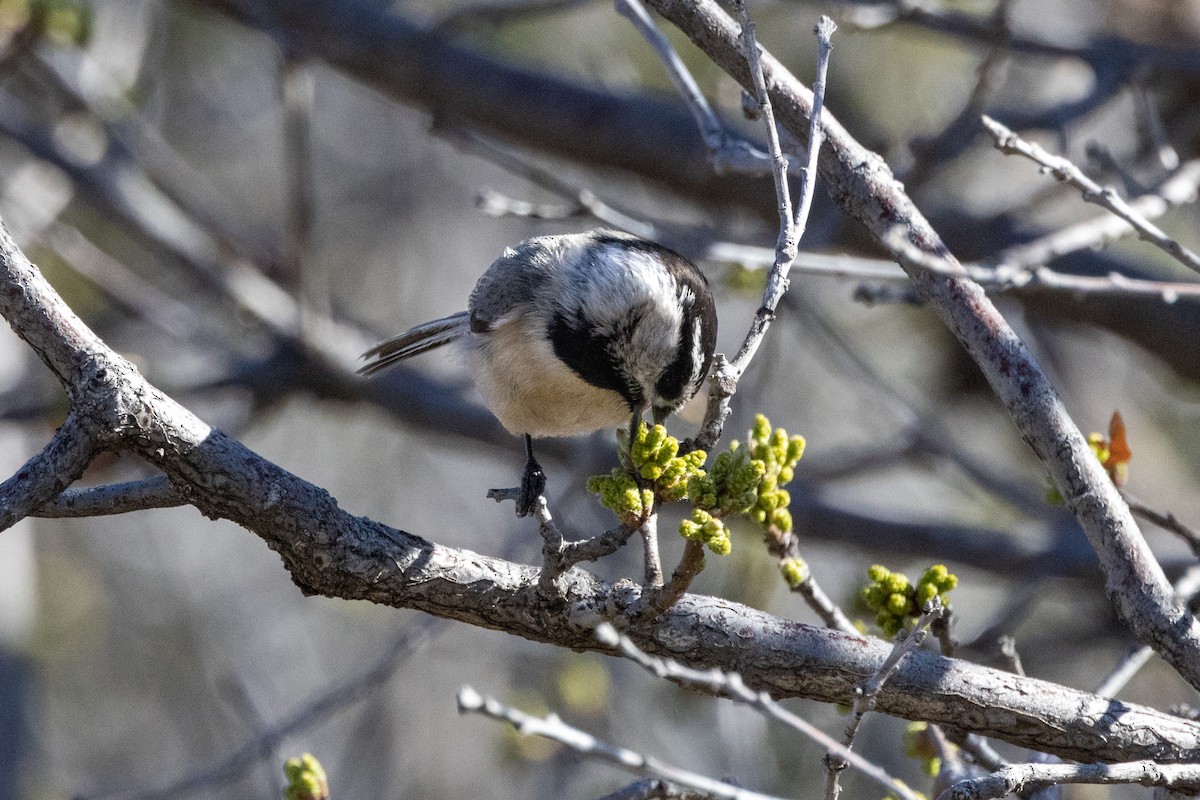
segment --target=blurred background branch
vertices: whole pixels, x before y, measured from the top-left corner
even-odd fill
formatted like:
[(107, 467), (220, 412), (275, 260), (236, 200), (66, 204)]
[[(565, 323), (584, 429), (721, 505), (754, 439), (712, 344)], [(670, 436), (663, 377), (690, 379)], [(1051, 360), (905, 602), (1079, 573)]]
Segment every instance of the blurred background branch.
[[(519, 447), (478, 404), (457, 361), (433, 356), (371, 384), (350, 378), (357, 353), (379, 336), (460, 307), (476, 275), (505, 247), (531, 235), (592, 225), (647, 226), (652, 236), (700, 260), (717, 290), (726, 352), (756, 308), (776, 231), (770, 179), (715, 173), (696, 126), (639, 35), (605, 2), (412, 3), (222, 0), (23, 3), (0, 1), (0, 214), (75, 310), (160, 386), (254, 448), (330, 491), (356, 513), (447, 533), (449, 544), (536, 564), (541, 541), (482, 495), (520, 465)], [(814, 60), (806, 33), (821, 13), (844, 13), (829, 102), (836, 116), (904, 178), (914, 199), (963, 262), (998, 270), (995, 294), (1085, 430), (1101, 430), (1116, 406), (1126, 417), (1135, 454), (1128, 487), (1148, 516), (1194, 529), (1200, 518), (1196, 385), (1200, 378), (1200, 308), (1192, 275), (1133, 239), (1047, 246), (1101, 220), (1070, 191), (995, 153), (976, 121), (985, 112), (1120, 191), (1131, 204), (1171, 187), (1155, 224), (1195, 251), (1195, 163), (1200, 132), (1196, 3), (1107, 0), (1083, 16), (1068, 3), (959, 5), (785, 1), (751, 4), (763, 45), (801, 76)], [(944, 560), (964, 578), (955, 613), (968, 656), (1000, 665), (995, 635), (1017, 635), (1028, 673), (1084, 688), (1099, 684), (1132, 642), (1105, 602), (1094, 554), (1067, 513), (1042, 501), (1044, 478), (968, 361), (926, 309), (908, 304), (861, 305), (884, 278), (892, 297), (914, 298), (878, 246), (819, 192), (789, 296), (734, 402), (733, 436), (760, 410), (809, 438), (790, 506), (804, 557), (834, 600), (858, 618), (855, 597), (872, 560), (915, 569)], [(297, 596), (270, 553), (230, 524), (211, 523), (185, 507), (103, 518), (24, 520), (0, 542), (0, 798), (132, 790), (210, 768), (342, 677), (358, 673), (395, 634), (396, 612)], [(464, 725), (449, 712), (455, 686), (468, 682), (528, 709), (531, 695), (603, 733), (653, 710), (672, 721), (673, 747), (704, 756), (706, 771), (794, 795), (798, 763), (818, 764), (821, 750), (771, 735), (746, 715), (639, 685), (625, 666), (462, 628), (416, 652), (386, 690), (319, 725), (290, 729), (284, 747), (316, 751), (344, 796), (560, 796), (563, 785), (597, 798), (616, 789), (610, 775), (559, 753)], [(12, 338), (0, 346), (7, 475), (45, 444), (67, 408), (50, 375)], [(751, 531), (699, 578), (695, 589), (815, 622), (782, 582)], [(578, 534), (612, 526), (579, 486), (613, 464), (611, 439), (604, 434), (547, 448), (555, 519)], [(662, 26), (731, 135), (759, 142), (761, 124), (743, 119), (741, 90), (668, 26)], [(1120, 697), (1165, 708), (1195, 695), (1153, 658)], [(921, 765), (898, 755), (899, 722), (879, 718), (857, 744), (915, 786)], [(104, 453), (90, 464), (85, 486), (136, 481), (162, 504), (146, 466)], [(1155, 555), (1173, 578), (1196, 560), (1187, 541), (1146, 527)], [(473, 201), (485, 187), (515, 203), (571, 215), (479, 214)], [(229, 793), (264, 796), (279, 767), (263, 764), (232, 777)], [(805, 717), (831, 731), (841, 724), (832, 709), (803, 702)], [(612, 579), (639, 574), (624, 552), (597, 567)], [(1000, 273), (1025, 245), (1027, 284)], [(681, 760), (647, 736), (636, 747)], [(245, 692), (235, 704), (221, 688), (234, 680)], [(76, 499), (108, 504), (103, 491)]]

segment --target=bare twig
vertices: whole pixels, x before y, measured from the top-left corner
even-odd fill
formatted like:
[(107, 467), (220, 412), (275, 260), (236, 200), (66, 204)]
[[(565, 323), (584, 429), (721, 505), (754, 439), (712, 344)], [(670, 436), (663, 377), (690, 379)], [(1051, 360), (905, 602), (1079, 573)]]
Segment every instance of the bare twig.
[(793, 218), (786, 173), (787, 162), (780, 149), (778, 133), (761, 63), (753, 25), (742, 2), (736, 2), (742, 25), (742, 44), (748, 60), (761, 115), (768, 132), (768, 141), (775, 165), (774, 177), (779, 207), (780, 227), (773, 266), (768, 275), (762, 304), (741, 347), (729, 365), (735, 380), (741, 377), (766, 333), (779, 302), (788, 287), (788, 273), (796, 256), (799, 241), (806, 226), (815, 186), (817, 160), (823, 135), (820, 120), (826, 74), (832, 47), (830, 39), (836, 27), (828, 17), (823, 17), (814, 30), (818, 40), (817, 78), (814, 82), (814, 103), (809, 129), (808, 163), (801, 177), (801, 201)]
[[(574, 565), (583, 561), (593, 561), (611, 554), (620, 549), (639, 528), (627, 524), (588, 539), (567, 542), (553, 519), (544, 497), (539, 497), (534, 512), (543, 541), (543, 564), (538, 583), (543, 592), (554, 589), (556, 580)], [(491, 490), (488, 495), (499, 500), (516, 498), (519, 489), (506, 490)]]
[(1161, 528), (1177, 535), (1191, 548), (1193, 553), (1200, 557), (1200, 532), (1180, 520), (1172, 512), (1161, 512), (1150, 507), (1140, 500), (1131, 496), (1128, 492), (1123, 490), (1122, 494), (1129, 506), (1132, 513), (1148, 521)]
[(896, 670), (904, 656), (916, 649), (924, 639), (927, 627), (941, 617), (946, 611), (939, 599), (935, 597), (903, 637), (895, 643), (888, 657), (877, 671), (866, 681), (862, 684), (861, 691), (856, 692), (856, 700), (854, 705), (853, 718), (847, 729), (846, 739), (853, 740), (852, 731), (856, 731), (864, 715), (874, 709), (875, 699), (883, 686)]
[(99, 516), (126, 513), (140, 510), (175, 507), (189, 503), (186, 496), (177, 490), (164, 475), (141, 480), (93, 487), (68, 489), (31, 512), (30, 516), (54, 518)]
[(826, 16), (813, 28), (818, 40), (817, 79), (814, 83), (815, 98), (809, 128), (808, 163), (801, 175), (801, 200), (794, 217), (787, 178), (788, 162), (781, 149), (778, 131), (752, 23), (742, 1), (735, 2), (741, 21), (740, 46), (748, 65), (760, 115), (766, 128), (777, 198), (780, 226), (773, 265), (768, 275), (762, 303), (739, 350), (729, 362), (720, 361), (713, 364), (708, 408), (701, 430), (692, 445), (707, 450), (719, 440), (729, 409), (728, 401), (766, 334), (781, 299), (788, 287), (788, 272), (796, 256), (799, 240), (806, 226), (815, 185), (817, 161), (823, 136), (820, 118), (827, 70), (832, 47), (830, 39), (837, 26)]
[(999, 638), (999, 647), (1001, 655), (1007, 660), (1009, 669), (1015, 674), (1024, 676), (1025, 674), (1019, 653), (1016, 647), (1016, 641), (1014, 637), (1010, 635), (1006, 635)]
[(632, 773), (660, 778), (674, 784), (695, 790), (717, 800), (783, 800), (777, 797), (733, 786), (672, 765), (655, 758), (606, 742), (565, 723), (554, 714), (543, 717), (535, 717), (503, 704), (493, 698), (482, 696), (471, 687), (465, 686), (459, 690), (456, 700), (460, 713), (476, 713), (511, 724), (517, 732), (523, 735), (541, 736), (564, 745), (587, 757), (606, 762)]
[(708, 794), (695, 792), (679, 787), (655, 778), (647, 778), (635, 782), (613, 793), (607, 795), (597, 800), (708, 800)]
[[(1020, 284), (1014, 274), (1044, 265), (1066, 254), (1104, 245), (1126, 235), (1134, 230), (1132, 224), (1122, 217), (1111, 213), (1104, 213), (1094, 218), (1061, 228), (1031, 241), (1011, 246), (988, 258), (981, 266), (994, 269), (996, 281)], [(1172, 208), (1195, 200), (1200, 182), (1200, 159), (1195, 159), (1182, 165), (1148, 192), (1128, 202), (1128, 206), (1140, 217), (1148, 220), (1160, 217)], [(968, 266), (976, 279), (986, 281), (986, 277), (976, 272), (973, 266)]]
[(1045, 764), (1041, 763), (1011, 764), (992, 774), (959, 782), (938, 796), (938, 800), (990, 800), (1034, 788), (1059, 784), (1136, 784), (1174, 789), (1194, 789), (1200, 786), (1200, 764), (1160, 764), (1151, 760), (1117, 764)]
[(1078, 189), (1085, 201), (1097, 204), (1120, 217), (1136, 231), (1140, 238), (1155, 245), (1192, 270), (1200, 272), (1200, 256), (1170, 237), (1139, 213), (1110, 187), (1102, 187), (1086, 175), (1068, 159), (1050, 154), (1039, 145), (1024, 140), (1007, 127), (985, 115), (982, 119), (984, 125), (994, 138), (997, 149), (1006, 154), (1019, 154), (1043, 166), (1054, 177)]
[(821, 619), (825, 625), (848, 634), (854, 635), (859, 633), (850, 620), (836, 603), (828, 596), (809, 572), (804, 579), (790, 589), (800, 595), (806, 603)]
[[(742, 0), (735, 0), (734, 4), (741, 26), (741, 46), (749, 67), (759, 116), (766, 131), (777, 198), (780, 223), (772, 274), (767, 283), (781, 284), (786, 278), (786, 270), (795, 256), (797, 243), (792, 215), (792, 206), (788, 181), (788, 161), (781, 148), (778, 129), (762, 69), (758, 45), (755, 34), (755, 27)], [(737, 370), (739, 359), (735, 358), (731, 365)]]
[(827, 626), (855, 636), (860, 633), (849, 619), (824, 591), (812, 575), (807, 564), (799, 555), (798, 538), (794, 530), (786, 533), (773, 525), (764, 534), (764, 543), (769, 553), (777, 558), (781, 565), (785, 560), (792, 559), (803, 564), (804, 578), (790, 587), (791, 591), (800, 595), (806, 603), (822, 620)]
[(690, 111), (710, 153), (710, 160), (715, 171), (719, 173), (728, 171), (761, 175), (769, 174), (779, 164), (773, 164), (772, 157), (745, 141), (730, 134), (720, 122), (693, 77), (668, 40), (657, 27), (639, 0), (616, 0), (616, 11), (630, 20), (655, 51), (665, 66), (669, 77)]
[(624, 656), (658, 677), (688, 686), (698, 686), (720, 694), (736, 702), (746, 704), (763, 714), (807, 736), (832, 752), (836, 752), (850, 765), (861, 771), (882, 786), (907, 800), (918, 800), (919, 796), (899, 780), (890, 775), (880, 767), (845, 747), (819, 729), (775, 702), (767, 692), (750, 690), (739, 673), (716, 670), (698, 670), (689, 668), (673, 660), (648, 655), (627, 637), (618, 633), (614, 627), (606, 623), (597, 627), (596, 636), (601, 643), (619, 650)]
[(687, 540), (681, 559), (670, 579), (661, 591), (653, 596), (651, 605), (654, 610), (660, 612), (669, 608), (683, 596), (696, 576), (703, 570), (705, 563), (704, 544), (693, 540)]
[(879, 692), (898, 667), (904, 656), (916, 649), (924, 639), (928, 626), (943, 615), (945, 610), (936, 596), (927, 606), (925, 610), (906, 634), (896, 642), (888, 656), (878, 670), (864, 682), (856, 691), (851, 719), (845, 731), (842, 750), (829, 750), (826, 755), (826, 800), (837, 800), (841, 793), (840, 776), (846, 764), (842, 751), (851, 749), (862, 721), (866, 714), (874, 709)]
[(12, 476), (0, 485), (0, 531), (6, 530), (14, 524), (60, 494), (63, 490), (80, 477), (97, 452), (99, 441), (98, 432), (90, 419), (72, 412), (41, 451), (33, 456)]
[(644, 580), (647, 587), (659, 588), (663, 587), (664, 575), (658, 543), (657, 525), (658, 513), (650, 513), (643, 521), (637, 530), (643, 542), (644, 566)]

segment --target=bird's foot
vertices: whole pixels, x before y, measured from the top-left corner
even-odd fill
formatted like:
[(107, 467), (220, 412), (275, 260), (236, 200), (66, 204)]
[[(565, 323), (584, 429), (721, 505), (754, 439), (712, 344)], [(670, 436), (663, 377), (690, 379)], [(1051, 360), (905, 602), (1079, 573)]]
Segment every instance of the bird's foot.
[(538, 462), (530, 455), (525, 465), (519, 493), (515, 500), (517, 517), (524, 517), (532, 515), (536, 509), (538, 500), (545, 492), (546, 484), (546, 476)]
[(500, 502), (507, 500), (514, 500), (517, 517), (532, 516), (537, 510), (539, 498), (544, 494), (546, 486), (546, 476), (533, 454), (531, 437), (526, 434), (525, 439), (527, 458), (522, 476), (520, 487), (509, 489), (493, 489), (488, 491), (488, 497)]

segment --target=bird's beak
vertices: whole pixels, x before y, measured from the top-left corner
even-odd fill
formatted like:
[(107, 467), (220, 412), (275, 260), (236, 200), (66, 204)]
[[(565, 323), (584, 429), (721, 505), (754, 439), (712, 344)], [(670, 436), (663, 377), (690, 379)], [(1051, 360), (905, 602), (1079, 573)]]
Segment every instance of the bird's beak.
[(652, 417), (655, 425), (663, 424), (666, 418), (670, 415), (671, 411), (667, 409), (655, 407), (652, 411)]

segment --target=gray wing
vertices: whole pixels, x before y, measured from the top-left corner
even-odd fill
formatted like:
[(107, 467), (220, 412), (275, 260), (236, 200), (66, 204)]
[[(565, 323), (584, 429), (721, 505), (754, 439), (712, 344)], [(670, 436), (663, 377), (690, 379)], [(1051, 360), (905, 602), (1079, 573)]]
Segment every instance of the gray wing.
[(531, 239), (505, 251), (480, 278), (470, 296), (468, 304), (471, 332), (482, 333), (492, 330), (539, 303), (540, 299), (552, 293), (552, 284), (565, 250), (583, 238), (579, 235), (554, 235)]
[(444, 345), (462, 337), (467, 334), (469, 323), (468, 312), (459, 312), (453, 315), (416, 326), (401, 334), (379, 343), (362, 355), (368, 362), (358, 369), (359, 374), (370, 376), (402, 360)]

